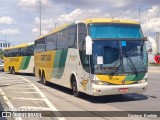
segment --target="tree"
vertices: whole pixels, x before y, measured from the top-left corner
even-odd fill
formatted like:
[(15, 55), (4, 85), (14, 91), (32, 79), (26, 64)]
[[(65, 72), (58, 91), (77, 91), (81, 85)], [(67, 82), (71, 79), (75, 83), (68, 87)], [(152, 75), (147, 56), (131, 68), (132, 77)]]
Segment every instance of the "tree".
[(3, 59), (3, 51), (4, 50), (0, 49), (0, 59)]

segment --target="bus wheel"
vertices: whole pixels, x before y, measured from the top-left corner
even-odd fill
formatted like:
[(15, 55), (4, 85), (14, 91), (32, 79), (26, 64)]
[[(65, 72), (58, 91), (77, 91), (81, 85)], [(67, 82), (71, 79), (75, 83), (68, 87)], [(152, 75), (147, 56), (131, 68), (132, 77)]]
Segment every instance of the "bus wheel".
[(12, 74), (13, 72), (12, 68), (9, 68), (9, 73)]
[(39, 77), (41, 84), (42, 82), (42, 75), (40, 69), (39, 71)]
[(77, 87), (77, 83), (75, 79), (75, 77), (73, 77), (72, 80), (72, 86), (73, 94), (75, 97), (79, 97), (79, 93)]
[(14, 66), (12, 69), (12, 74), (16, 75), (14, 74), (16, 74), (15, 71)]
[(43, 71), (41, 79), (41, 83), (45, 86), (49, 85), (48, 84), (48, 82), (46, 80), (44, 72)]

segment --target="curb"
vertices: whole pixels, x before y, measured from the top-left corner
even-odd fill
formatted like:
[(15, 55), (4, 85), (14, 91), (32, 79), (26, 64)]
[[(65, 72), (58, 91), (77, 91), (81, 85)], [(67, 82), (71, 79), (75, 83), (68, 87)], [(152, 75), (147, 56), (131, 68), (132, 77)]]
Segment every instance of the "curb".
[(156, 71), (160, 72), (160, 67), (158, 66), (159, 67), (151, 66), (149, 68), (148, 66), (148, 71)]

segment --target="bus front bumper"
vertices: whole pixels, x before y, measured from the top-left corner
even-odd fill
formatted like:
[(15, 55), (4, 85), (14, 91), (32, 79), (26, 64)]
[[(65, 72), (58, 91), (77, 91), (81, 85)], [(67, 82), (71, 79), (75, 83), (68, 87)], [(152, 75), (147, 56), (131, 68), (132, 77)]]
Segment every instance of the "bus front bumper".
[(146, 92), (147, 88), (148, 82), (144, 82), (146, 83), (137, 84), (123, 85), (100, 85), (92, 84), (92, 95), (95, 96), (111, 95), (123, 94), (134, 93), (141, 93)]

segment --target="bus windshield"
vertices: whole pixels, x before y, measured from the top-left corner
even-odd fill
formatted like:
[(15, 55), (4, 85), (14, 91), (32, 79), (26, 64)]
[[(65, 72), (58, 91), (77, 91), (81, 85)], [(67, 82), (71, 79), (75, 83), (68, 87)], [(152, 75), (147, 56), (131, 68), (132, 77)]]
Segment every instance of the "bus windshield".
[(140, 25), (136, 24), (120, 24), (107, 23), (103, 24), (89, 24), (89, 34), (93, 40), (93, 48), (92, 63), (93, 61), (92, 67), (92, 71), (96, 74), (103, 74), (108, 73), (106, 74), (113, 73), (131, 73), (146, 72), (147, 70), (147, 55), (145, 43), (143, 39), (144, 38)]
[(90, 23), (89, 28), (90, 35), (92, 39), (103, 38), (143, 38), (143, 36), (140, 25), (126, 24), (91, 24)]
[(139, 73), (140, 72), (146, 72), (147, 70), (147, 53), (145, 48), (145, 44), (143, 40), (127, 40), (125, 41), (126, 46), (122, 46), (122, 40), (95, 40), (93, 44), (93, 51), (92, 60), (93, 64), (92, 65), (92, 69), (95, 74), (105, 74), (105, 73), (109, 74), (113, 72), (116, 73), (135, 73), (135, 71)]

